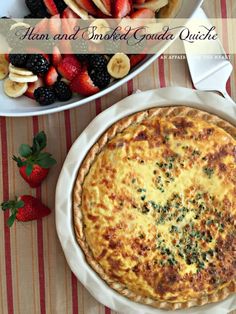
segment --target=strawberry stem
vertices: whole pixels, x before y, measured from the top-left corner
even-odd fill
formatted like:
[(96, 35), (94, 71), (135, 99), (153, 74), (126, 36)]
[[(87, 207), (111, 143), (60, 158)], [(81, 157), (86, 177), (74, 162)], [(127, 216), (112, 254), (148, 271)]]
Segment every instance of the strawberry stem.
[(44, 131), (40, 132), (34, 136), (32, 147), (27, 144), (21, 144), (19, 148), (19, 153), (21, 157), (13, 156), (13, 160), (17, 162), (17, 166), (19, 167), (26, 166), (26, 176), (30, 176), (33, 170), (33, 166), (36, 164), (43, 168), (49, 168), (56, 164), (56, 160), (53, 158), (51, 154), (46, 152), (42, 152), (42, 150), (46, 147), (47, 143), (47, 139), (46, 135)]
[(1, 208), (3, 211), (10, 210), (11, 215), (10, 216), (7, 221), (8, 228), (9, 226), (10, 228), (13, 224), (16, 218), (17, 212), (18, 214), (18, 209), (23, 207), (25, 205), (24, 202), (25, 201), (14, 199), (16, 200), (12, 200), (6, 201), (1, 204)]

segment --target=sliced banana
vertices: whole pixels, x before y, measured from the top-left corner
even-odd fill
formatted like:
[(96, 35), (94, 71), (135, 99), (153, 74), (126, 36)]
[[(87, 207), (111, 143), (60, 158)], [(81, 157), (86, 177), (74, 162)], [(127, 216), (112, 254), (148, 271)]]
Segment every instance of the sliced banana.
[(129, 72), (130, 70), (130, 60), (128, 56), (126, 54), (122, 53), (116, 53), (110, 60), (107, 66), (108, 73), (114, 78), (118, 79), (121, 78), (125, 77)]
[[(98, 35), (105, 35), (109, 30), (109, 25), (107, 21), (103, 19), (95, 19), (90, 25), (90, 29), (89, 34)], [(99, 37), (98, 39), (91, 37), (91, 41), (95, 43), (100, 43), (101, 41), (101, 39)]]
[(30, 27), (30, 25), (26, 23), (20, 22), (18, 22), (14, 24), (10, 27), (10, 30), (13, 30), (18, 27), (22, 27), (23, 29), (23, 27), (28, 28)]
[(85, 10), (78, 6), (78, 4), (73, 0), (64, 0), (64, 1), (70, 9), (74, 12), (84, 20), (88, 20), (89, 18), (88, 14)]
[(155, 12), (161, 9), (161, 8), (166, 6), (167, 4), (168, 6), (168, 0), (151, 0), (149, 1), (148, 1), (142, 4), (134, 4), (134, 8), (138, 9), (145, 8), (149, 9)]
[(106, 15), (111, 16), (111, 14), (107, 9), (102, 0), (92, 0), (97, 7)]
[(28, 84), (26, 83), (22, 83), (14, 82), (9, 79), (7, 79), (4, 81), (3, 88), (4, 86), (4, 91), (6, 94), (8, 96), (12, 98), (16, 98), (21, 96), (26, 92), (28, 88)]
[(30, 71), (26, 69), (13, 66), (11, 63), (9, 66), (9, 70), (11, 74), (12, 73), (24, 76), (30, 76), (34, 75), (33, 72)]
[(9, 75), (9, 79), (15, 82), (21, 83), (25, 83), (36, 82), (38, 79), (37, 75), (25, 76), (13, 73), (10, 73)]

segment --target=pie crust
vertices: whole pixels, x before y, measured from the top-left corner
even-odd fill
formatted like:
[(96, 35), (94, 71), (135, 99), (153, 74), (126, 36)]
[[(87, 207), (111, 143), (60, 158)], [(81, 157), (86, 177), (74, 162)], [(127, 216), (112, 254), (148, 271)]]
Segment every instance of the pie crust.
[(195, 306), (201, 306), (206, 304), (223, 300), (231, 294), (236, 292), (236, 284), (235, 271), (232, 279), (220, 289), (216, 289), (213, 293), (207, 294), (198, 298), (194, 298), (183, 302), (175, 302), (175, 300), (167, 301), (160, 301), (156, 299), (140, 295), (130, 290), (123, 284), (108, 275), (94, 257), (92, 252), (86, 240), (84, 231), (83, 214), (81, 210), (81, 204), (84, 181), (97, 157), (103, 150), (110, 141), (116, 137), (116, 135), (121, 133), (131, 125), (138, 124), (153, 117), (169, 119), (175, 117), (186, 117), (202, 119), (212, 125), (216, 126), (225, 131), (235, 139), (236, 139), (236, 127), (225, 121), (215, 115), (189, 107), (181, 106), (172, 106), (170, 107), (159, 107), (148, 110), (142, 111), (122, 119), (114, 124), (104, 133), (87, 154), (79, 169), (77, 177), (74, 185), (73, 196), (73, 221), (76, 239), (84, 253), (88, 263), (111, 288), (133, 301), (143, 304), (162, 309), (171, 310), (175, 310), (187, 308)]

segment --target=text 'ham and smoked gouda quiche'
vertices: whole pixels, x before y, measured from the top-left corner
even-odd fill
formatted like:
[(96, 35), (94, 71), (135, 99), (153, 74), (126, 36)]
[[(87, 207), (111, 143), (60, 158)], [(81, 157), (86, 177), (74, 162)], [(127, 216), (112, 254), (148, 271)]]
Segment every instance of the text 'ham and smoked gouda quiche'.
[(236, 291), (236, 134), (236, 128), (227, 122), (213, 115), (189, 107), (175, 106), (166, 108), (157, 108), (137, 113), (115, 123), (98, 141), (88, 153), (79, 170), (73, 193), (74, 226), (77, 240), (91, 266), (104, 280), (112, 288), (134, 301), (165, 309), (177, 309), (200, 305), (221, 300)]

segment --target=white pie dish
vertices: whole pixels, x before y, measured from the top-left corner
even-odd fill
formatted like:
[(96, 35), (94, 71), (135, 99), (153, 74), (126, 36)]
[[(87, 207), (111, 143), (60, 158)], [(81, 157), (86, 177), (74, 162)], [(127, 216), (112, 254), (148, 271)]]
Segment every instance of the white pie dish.
[[(31, 116), (40, 115), (58, 112), (64, 110), (73, 108), (94, 100), (107, 94), (130, 80), (141, 72), (146, 68), (164, 52), (170, 44), (171, 42), (162, 41), (160, 45), (160, 49), (157, 54), (148, 56), (145, 60), (136, 66), (127, 76), (120, 80), (114, 82), (104, 90), (92, 96), (84, 98), (77, 96), (73, 98), (68, 102), (62, 103), (57, 102), (52, 105), (44, 107), (40, 106), (34, 101), (24, 96), (18, 99), (11, 99), (4, 94), (2, 87), (2, 82), (0, 85), (0, 116)], [(0, 6), (0, 16), (6, 16), (21, 17), (25, 16), (28, 12), (23, 0), (9, 0), (7, 1), (1, 1)], [(183, 0), (183, 4), (177, 16), (179, 18), (190, 18), (197, 9), (202, 4), (203, 0)]]
[[(105, 282), (89, 267), (81, 250), (75, 239), (72, 218), (72, 192), (78, 169), (86, 154), (91, 147), (104, 132), (107, 128), (117, 121), (126, 116), (145, 109), (157, 106), (180, 105), (187, 105), (201, 109), (216, 114), (234, 124), (236, 124), (236, 112), (233, 105), (221, 97), (211, 93), (200, 92), (188, 89), (175, 87), (149, 91), (133, 95), (124, 99), (111, 107), (96, 117), (74, 143), (64, 163), (58, 182), (56, 192), (56, 222), (57, 232), (68, 263), (71, 269), (77, 277), (95, 298), (100, 302), (119, 312), (145, 314), (157, 314), (166, 313), (166, 311), (159, 310), (143, 305), (135, 303), (123, 297), (107, 286)], [(236, 296), (232, 296), (221, 303), (207, 305), (200, 308), (194, 308), (186, 310), (182, 310), (181, 313), (206, 314), (225, 314), (236, 308)]]

